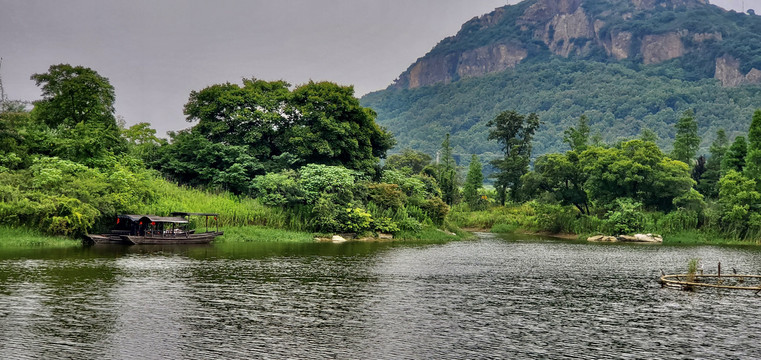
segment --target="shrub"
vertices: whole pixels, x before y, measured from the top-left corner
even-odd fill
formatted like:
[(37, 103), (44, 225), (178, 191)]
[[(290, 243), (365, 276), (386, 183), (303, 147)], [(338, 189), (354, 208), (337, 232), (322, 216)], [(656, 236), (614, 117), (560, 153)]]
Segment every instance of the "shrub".
[(376, 232), (387, 233), (395, 233), (401, 230), (397, 223), (392, 220), (391, 218), (387, 217), (382, 217), (378, 218), (376, 217), (373, 221), (373, 227)]
[(382, 207), (396, 209), (402, 207), (405, 201), (405, 196), (400, 189), (399, 185), (395, 184), (381, 183), (374, 183), (367, 186), (368, 191), (368, 195), (371, 201)]
[(257, 198), (264, 204), (271, 206), (279, 206), (297, 203), (303, 200), (304, 194), (296, 179), (296, 173), (293, 171), (284, 171), (280, 173), (269, 173), (255, 178), (252, 182), (251, 187), (253, 195)]
[(607, 221), (614, 234), (629, 234), (643, 229), (646, 221), (640, 210), (642, 204), (631, 199), (627, 198), (616, 199), (617, 210), (609, 211), (607, 215)]
[(325, 194), (336, 194), (336, 200), (346, 204), (351, 200), (353, 196), (351, 191), (354, 186), (356, 172), (339, 166), (330, 166), (314, 164), (303, 166), (299, 171), (300, 175), (298, 183), (303, 191), (307, 203), (313, 204)]
[(354, 208), (346, 208), (344, 213), (340, 217), (339, 230), (342, 231), (361, 233), (371, 229), (371, 225), (373, 222), (372, 216), (364, 210), (355, 206)]
[(434, 223), (438, 225), (442, 225), (450, 209), (448, 205), (440, 198), (436, 197), (426, 201), (421, 204), (421, 208), (425, 211), (428, 216)]

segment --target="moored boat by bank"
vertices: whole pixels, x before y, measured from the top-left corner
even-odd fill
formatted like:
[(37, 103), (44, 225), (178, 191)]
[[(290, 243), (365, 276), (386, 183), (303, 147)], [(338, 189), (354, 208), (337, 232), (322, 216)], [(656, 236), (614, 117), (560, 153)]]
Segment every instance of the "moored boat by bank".
[[(218, 214), (212, 213), (199, 213), (175, 212), (168, 217), (149, 215), (139, 215), (123, 214), (117, 216), (116, 225), (109, 233), (104, 234), (86, 235), (85, 244), (116, 244), (135, 245), (150, 244), (154, 245), (163, 244), (204, 244), (213, 241), (216, 237), (224, 234), (218, 227)], [(205, 217), (205, 232), (200, 232), (189, 228), (191, 223), (189, 219), (192, 216)], [(211, 217), (213, 229), (210, 231), (209, 221)]]

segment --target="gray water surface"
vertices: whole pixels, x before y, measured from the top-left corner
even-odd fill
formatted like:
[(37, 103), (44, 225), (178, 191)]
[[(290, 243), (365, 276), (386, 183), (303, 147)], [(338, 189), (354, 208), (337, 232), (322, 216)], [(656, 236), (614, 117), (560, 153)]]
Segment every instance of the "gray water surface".
[(674, 247), (654, 245), (592, 244), (543, 239), (480, 234), (478, 240), (439, 244), (353, 243), (339, 244), (303, 244), (253, 243), (168, 247), (127, 247), (115, 246), (51, 250), (0, 251), (0, 359), (281, 359), (285, 358), (332, 359), (633, 358), (761, 358), (761, 297), (749, 292), (707, 290), (691, 293), (661, 288), (656, 281), (662, 269), (668, 273), (684, 272), (690, 258), (701, 258), (708, 271), (720, 260), (725, 268), (734, 267), (744, 273), (761, 274), (761, 251), (753, 247)]

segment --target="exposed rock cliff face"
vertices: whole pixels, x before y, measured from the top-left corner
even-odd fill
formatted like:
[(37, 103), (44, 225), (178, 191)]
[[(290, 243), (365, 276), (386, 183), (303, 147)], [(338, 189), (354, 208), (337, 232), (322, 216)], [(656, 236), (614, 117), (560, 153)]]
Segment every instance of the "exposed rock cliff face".
[(518, 46), (511, 46), (503, 44), (496, 44), (496, 45), (481, 47), (461, 54), (459, 60), (457, 67), (457, 73), (460, 78), (478, 76), (493, 72), (501, 71), (515, 66), (528, 56), (528, 52), (524, 49)]
[(642, 55), (644, 64), (653, 64), (658, 63), (675, 58), (683, 56), (685, 53), (685, 47), (682, 41), (682, 37), (686, 35), (685, 32), (674, 32), (660, 35), (645, 35), (642, 40), (642, 44), (640, 52)]
[(546, 26), (543, 40), (555, 54), (566, 57), (574, 52), (579, 53), (584, 53), (584, 48), (579, 48), (575, 42), (576, 39), (592, 39), (595, 34), (590, 20), (582, 8), (578, 7), (572, 14), (557, 14)]
[[(502, 7), (489, 14), (474, 18), (465, 24), (457, 36), (447, 39), (442, 46), (451, 46), (450, 50), (434, 51), (420, 59), (401, 75), (393, 86), (399, 88), (414, 88), (439, 83), (448, 83), (466, 77), (480, 76), (514, 67), (532, 54), (550, 53), (561, 57), (582, 57), (604, 55), (613, 60), (634, 59), (648, 65), (700, 53), (705, 46), (724, 41), (722, 32), (700, 32), (677, 26), (669, 31), (662, 31), (668, 27), (662, 27), (649, 33), (640, 27), (625, 25), (631, 21), (640, 21), (661, 11), (679, 12), (688, 9), (713, 7), (705, 0), (609, 0), (611, 10), (599, 11), (599, 0), (589, 6), (590, 0), (526, 0), (521, 4)], [(716, 76), (726, 87), (758, 82), (761, 74), (755, 69), (745, 74), (740, 73), (741, 64), (734, 57), (716, 59)], [(593, 5), (598, 6), (597, 13), (590, 10)], [(707, 64), (711, 64), (715, 59), (707, 59)]]
[(757, 69), (753, 68), (746, 74), (743, 74), (740, 70), (740, 62), (730, 55), (724, 55), (716, 60), (716, 65), (715, 76), (724, 86), (731, 87), (747, 84), (761, 84), (761, 71)]

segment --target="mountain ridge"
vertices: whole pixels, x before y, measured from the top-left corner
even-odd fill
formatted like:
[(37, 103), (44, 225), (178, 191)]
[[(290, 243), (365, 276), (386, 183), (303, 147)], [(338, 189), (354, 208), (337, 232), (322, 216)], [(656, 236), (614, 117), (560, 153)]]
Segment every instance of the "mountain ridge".
[[(761, 83), (761, 57), (754, 53), (752, 59), (744, 54), (734, 54), (731, 47), (724, 44), (726, 36), (732, 37), (733, 30), (731, 24), (713, 25), (695, 19), (702, 17), (713, 18), (727, 16), (756, 17), (722, 9), (703, 0), (527, 0), (515, 5), (507, 5), (465, 23), (456, 35), (444, 39), (427, 54), (411, 65), (390, 87), (400, 89), (454, 82), (462, 78), (478, 76), (505, 70), (533, 57), (547, 58), (551, 55), (603, 61), (618, 61), (630, 59), (647, 65), (660, 63), (694, 53), (711, 54), (702, 61), (713, 64), (711, 76), (717, 78), (725, 86)], [(750, 42), (755, 38), (761, 39), (757, 36), (744, 39)], [(756, 30), (761, 30), (761, 25), (756, 24)]]
[[(580, 116), (586, 116), (593, 133), (598, 133), (604, 142), (612, 143), (638, 136), (644, 128), (654, 131), (662, 149), (670, 149), (674, 133), (673, 125), (685, 110), (694, 110), (702, 139), (701, 150), (704, 154), (719, 128), (725, 129), (730, 137), (746, 132), (751, 115), (761, 102), (761, 17), (725, 10), (700, 0), (527, 0), (515, 5), (508, 5), (466, 22), (455, 36), (445, 38), (412, 65), (389, 87), (363, 96), (360, 103), (376, 110), (378, 123), (388, 128), (397, 138), (397, 149), (410, 148), (434, 154), (447, 134), (451, 134), (451, 145), (466, 159), (477, 153), (483, 161), (492, 159), (500, 153), (499, 145), (489, 141), (486, 123), (501, 111), (536, 112), (542, 121), (534, 139), (534, 156), (568, 149), (562, 140), (564, 129), (575, 125)], [(578, 38), (568, 34), (589, 34), (589, 31), (607, 36)], [(577, 26), (584, 16), (594, 29)], [(558, 37), (556, 28), (564, 28)]]

